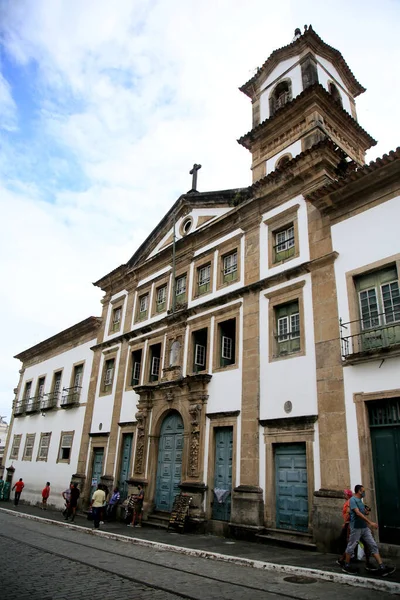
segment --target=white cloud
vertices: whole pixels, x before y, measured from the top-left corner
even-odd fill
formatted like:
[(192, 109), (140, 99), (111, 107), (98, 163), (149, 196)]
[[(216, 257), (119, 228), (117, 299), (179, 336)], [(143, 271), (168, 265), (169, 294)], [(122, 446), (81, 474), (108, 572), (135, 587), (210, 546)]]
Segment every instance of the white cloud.
[(17, 108), (12, 96), (9, 84), (5, 79), (0, 72), (0, 130), (2, 129), (11, 131), (17, 129)]
[(6, 282), (0, 303), (2, 314), (10, 315), (3, 330), (0, 358), (3, 376), (0, 385), (0, 414), (10, 414), (11, 391), (18, 379), (17, 364), (12, 355), (89, 315), (100, 313), (99, 295), (90, 283), (128, 259), (181, 193), (190, 189), (189, 170), (194, 161), (202, 164), (198, 188), (206, 190), (248, 185), (251, 181), (250, 156), (235, 140), (251, 128), (251, 103), (237, 89), (267, 57), (272, 50), (291, 41), (294, 28), (312, 20), (313, 26), (326, 42), (340, 49), (359, 81), (370, 89), (358, 103), (360, 124), (384, 142), (370, 154), (370, 159), (397, 145), (393, 123), (400, 85), (391, 69), (400, 60), (397, 44), (398, 8), (388, 0), (377, 6), (371, 1), (351, 4), (341, 1), (317, 5), (310, 1), (277, 4), (271, 0), (204, 0), (201, 4), (185, 0), (114, 0), (52, 0), (3, 0), (0, 11), (0, 38), (11, 67), (30, 78), (26, 93), (33, 103), (29, 143), (9, 135), (16, 126), (17, 109), (9, 83), (0, 78), (0, 111), (9, 133), (0, 156), (0, 203), (8, 224), (0, 238), (0, 277)]

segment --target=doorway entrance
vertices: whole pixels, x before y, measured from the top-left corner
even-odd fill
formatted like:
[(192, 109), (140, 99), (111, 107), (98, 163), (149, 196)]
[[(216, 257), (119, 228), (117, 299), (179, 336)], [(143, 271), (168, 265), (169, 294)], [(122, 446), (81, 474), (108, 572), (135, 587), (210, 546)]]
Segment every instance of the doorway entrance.
[(102, 474), (103, 461), (104, 453), (104, 448), (94, 448), (93, 453), (93, 458), (92, 477), (90, 493), (90, 501), (93, 494), (96, 489), (98, 484), (100, 483), (100, 479)]
[(400, 398), (368, 403), (375, 484), (379, 531), (379, 538), (381, 542), (400, 545)]
[(129, 477), (130, 471), (132, 450), (133, 434), (129, 433), (123, 435), (121, 453), (121, 463), (118, 484), (119, 491), (121, 496), (121, 500), (126, 500), (128, 493), (128, 486), (127, 481)]
[(309, 519), (308, 508), (308, 487), (307, 474), (306, 447), (305, 443), (295, 443), (291, 444), (278, 444), (275, 448), (275, 473), (276, 495), (276, 527), (279, 528), (307, 532)]
[(159, 442), (158, 461), (156, 484), (155, 506), (156, 510), (171, 512), (175, 496), (180, 493), (179, 485), (181, 481), (184, 423), (179, 413), (173, 412), (166, 417), (162, 424)]
[(231, 508), (232, 472), (233, 427), (220, 427), (215, 429), (215, 459), (214, 482), (214, 493), (212, 511), (212, 519), (217, 520), (226, 521), (230, 521)]

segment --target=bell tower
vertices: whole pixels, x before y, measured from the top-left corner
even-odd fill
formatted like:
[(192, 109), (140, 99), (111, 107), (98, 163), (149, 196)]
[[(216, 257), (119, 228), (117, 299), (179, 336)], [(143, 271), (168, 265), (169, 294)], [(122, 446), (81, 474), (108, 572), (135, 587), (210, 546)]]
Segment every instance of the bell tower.
[(252, 153), (253, 184), (258, 181), (297, 156), (323, 140), (331, 140), (348, 162), (358, 165), (364, 164), (366, 151), (377, 143), (357, 122), (355, 98), (365, 91), (364, 87), (358, 82), (339, 51), (326, 44), (311, 27), (305, 26), (304, 33), (296, 29), (294, 38), (290, 44), (274, 51), (251, 79), (239, 89), (252, 100), (252, 129), (237, 141)]

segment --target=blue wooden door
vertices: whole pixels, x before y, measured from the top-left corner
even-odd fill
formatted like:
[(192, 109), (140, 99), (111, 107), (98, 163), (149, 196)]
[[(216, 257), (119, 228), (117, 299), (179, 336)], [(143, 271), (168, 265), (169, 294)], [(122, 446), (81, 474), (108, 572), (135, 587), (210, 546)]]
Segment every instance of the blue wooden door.
[(281, 444), (276, 446), (275, 451), (276, 500), (276, 524), (277, 528), (294, 530), (307, 532), (309, 518), (308, 509), (308, 491), (307, 478), (306, 447), (304, 443), (297, 444)]
[(93, 454), (92, 482), (90, 494), (90, 499), (93, 493), (96, 489), (98, 484), (100, 483), (100, 479), (102, 474), (103, 461), (104, 453), (104, 448), (95, 448)]
[(129, 478), (130, 472), (132, 449), (133, 434), (132, 433), (123, 435), (121, 457), (121, 464), (118, 482), (119, 492), (120, 490), (121, 499), (125, 499), (127, 497), (128, 489), (128, 485), (125, 481)]
[(232, 469), (233, 427), (222, 427), (220, 428), (215, 428), (215, 464), (214, 487), (214, 492), (212, 510), (212, 519), (224, 521), (229, 521), (231, 512)]
[(174, 497), (181, 492), (179, 486), (181, 479), (184, 425), (181, 416), (175, 412), (167, 416), (162, 424), (159, 442), (158, 463), (156, 485), (156, 495), (155, 500), (156, 510), (171, 512)]

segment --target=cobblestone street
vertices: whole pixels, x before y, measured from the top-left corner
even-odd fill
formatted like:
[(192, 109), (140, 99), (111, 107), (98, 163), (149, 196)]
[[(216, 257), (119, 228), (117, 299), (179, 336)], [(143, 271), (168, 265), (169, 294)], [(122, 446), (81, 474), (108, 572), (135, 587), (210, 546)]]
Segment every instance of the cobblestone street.
[[(286, 598), (304, 600), (348, 598), (359, 598), (361, 593), (364, 600), (377, 599), (377, 592), (308, 578), (291, 578), (286, 575), (165, 551), (161, 551), (121, 541), (116, 541), (43, 522), (32, 521), (0, 512), (0, 539), (2, 551), (2, 597), (8, 600), (59, 600), (96, 599), (100, 597), (149, 600), (187, 598), (198, 600), (250, 599), (254, 600)], [(390, 593), (379, 592), (380, 600), (393, 597)]]

